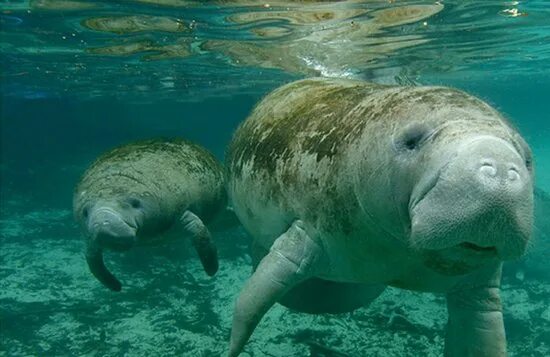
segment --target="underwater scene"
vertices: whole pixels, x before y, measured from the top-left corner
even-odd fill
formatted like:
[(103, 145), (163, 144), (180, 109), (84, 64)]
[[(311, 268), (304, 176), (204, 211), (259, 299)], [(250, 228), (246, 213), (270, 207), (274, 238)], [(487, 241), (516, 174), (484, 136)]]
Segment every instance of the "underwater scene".
[(506, 1), (465, 1), (347, 0), (337, 1), (233, 0), (0, 0), (0, 356), (550, 356), (550, 2), (544, 0)]

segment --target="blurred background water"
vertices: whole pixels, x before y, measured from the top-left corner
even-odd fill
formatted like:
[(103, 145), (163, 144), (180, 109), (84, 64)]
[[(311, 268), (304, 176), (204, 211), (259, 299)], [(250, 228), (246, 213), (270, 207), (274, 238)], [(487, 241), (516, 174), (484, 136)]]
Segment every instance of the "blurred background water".
[[(457, 87), (483, 98), (504, 113), (526, 138), (534, 150), (538, 187), (550, 192), (550, 3), (546, 1), (229, 1), (143, 0), (129, 1), (0, 0), (1, 119), (0, 202), (0, 355), (221, 355), (227, 344), (233, 298), (250, 272), (246, 234), (237, 228), (218, 237), (222, 269), (214, 279), (206, 278), (183, 242), (173, 249), (157, 247), (153, 258), (146, 249), (112, 257), (109, 262), (129, 286), (119, 295), (107, 291), (88, 274), (83, 255), (83, 241), (71, 216), (71, 195), (80, 175), (96, 156), (114, 146), (141, 138), (182, 136), (205, 146), (223, 160), (224, 149), (237, 125), (245, 118), (256, 102), (271, 90), (292, 80), (315, 75), (357, 78), (395, 84), (437, 84)], [(389, 289), (371, 308), (340, 316), (306, 316), (278, 307), (269, 313), (246, 350), (252, 356), (276, 356), (441, 355), (445, 311), (442, 297)], [(546, 263), (550, 257), (549, 232), (539, 232), (527, 258), (506, 265), (503, 293), (511, 356), (550, 356), (550, 275)]]

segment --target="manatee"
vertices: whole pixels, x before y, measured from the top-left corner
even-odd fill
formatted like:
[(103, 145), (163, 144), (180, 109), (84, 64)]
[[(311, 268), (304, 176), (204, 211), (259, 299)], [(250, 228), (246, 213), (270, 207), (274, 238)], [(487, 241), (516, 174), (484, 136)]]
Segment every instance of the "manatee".
[(236, 214), (253, 239), (252, 247), (255, 270), (240, 292), (234, 311), (229, 356), (238, 356), (262, 317), (276, 301), (294, 310), (310, 313), (334, 313), (352, 311), (368, 304), (388, 286), (412, 290), (445, 294), (448, 307), (445, 347), (446, 356), (503, 356), (507, 352), (500, 296), (501, 262), (521, 257), (527, 249), (533, 230), (534, 193), (533, 160), (530, 148), (514, 127), (496, 110), (482, 100), (455, 89), (435, 86), (401, 87), (344, 79), (313, 78), (294, 82), (277, 89), (262, 100), (237, 130), (229, 146), (226, 160), (228, 193)]
[(100, 156), (87, 170), (76, 187), (73, 204), (74, 215), (85, 233), (87, 240), (86, 258), (90, 271), (102, 284), (114, 291), (121, 291), (121, 283), (104, 267), (103, 250), (124, 251), (141, 244), (161, 243), (174, 234), (163, 234), (170, 230), (191, 236), (194, 247), (208, 276), (214, 275), (218, 268), (217, 251), (206, 224), (219, 217), (225, 210), (227, 202), (222, 166), (211, 153), (197, 145), (180, 139), (174, 140), (152, 140), (133, 143), (118, 147)]

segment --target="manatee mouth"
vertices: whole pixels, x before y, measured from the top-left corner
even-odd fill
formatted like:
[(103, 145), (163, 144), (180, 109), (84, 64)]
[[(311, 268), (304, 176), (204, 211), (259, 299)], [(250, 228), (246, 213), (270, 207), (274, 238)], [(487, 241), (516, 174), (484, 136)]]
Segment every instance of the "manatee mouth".
[(137, 223), (129, 221), (123, 217), (117, 212), (109, 208), (103, 208), (97, 210), (91, 218), (89, 222), (89, 231), (92, 239), (99, 247), (117, 251), (124, 251), (130, 249), (136, 242), (137, 229)]
[(464, 275), (492, 261), (499, 260), (497, 248), (494, 246), (482, 246), (469, 242), (463, 242), (450, 247), (439, 249), (428, 249), (423, 251), (424, 263), (426, 266), (441, 274), (451, 276)]
[(485, 253), (492, 253), (496, 254), (497, 250), (495, 246), (491, 246), (485, 247), (477, 245), (473, 243), (468, 242), (464, 242), (457, 245), (460, 247), (469, 250)]

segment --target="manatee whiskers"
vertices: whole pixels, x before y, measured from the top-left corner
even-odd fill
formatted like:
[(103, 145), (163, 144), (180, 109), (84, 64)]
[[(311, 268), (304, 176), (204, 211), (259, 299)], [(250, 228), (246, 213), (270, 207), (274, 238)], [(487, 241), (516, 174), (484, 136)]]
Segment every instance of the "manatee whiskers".
[[(468, 248), (472, 251), (497, 254), (504, 259), (514, 259), (524, 254), (530, 237), (514, 231), (516, 220), (510, 218), (508, 214), (501, 214), (498, 210), (490, 211), (481, 215), (475, 220), (467, 222), (462, 222), (454, 226), (449, 226), (445, 231), (412, 237), (411, 248), (418, 250), (426, 249), (433, 250), (437, 250), (457, 247)], [(502, 233), (503, 227), (509, 227), (510, 232)]]
[(485, 247), (469, 242), (465, 242), (458, 244), (458, 246), (476, 251), (487, 252), (491, 252), (496, 254), (496, 247), (494, 246), (489, 246)]
[(421, 202), (432, 190), (440, 181), (444, 181), (446, 179), (440, 175), (444, 168), (443, 169), (437, 171), (433, 175), (429, 176), (419, 189), (419, 190), (415, 195), (414, 191), (409, 202), (408, 209), (409, 207), (409, 212), (413, 211), (420, 201)]

